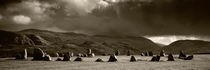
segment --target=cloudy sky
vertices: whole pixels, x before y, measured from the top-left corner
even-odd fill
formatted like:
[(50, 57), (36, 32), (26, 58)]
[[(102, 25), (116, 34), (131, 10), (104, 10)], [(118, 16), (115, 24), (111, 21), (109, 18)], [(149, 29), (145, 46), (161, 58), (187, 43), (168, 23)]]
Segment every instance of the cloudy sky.
[(208, 0), (0, 0), (0, 30), (7, 30), (14, 31), (26, 29), (41, 29), (62, 32), (74, 32), (90, 34), (96, 35), (119, 35), (140, 36), (144, 36), (149, 38), (155, 41), (163, 42), (166, 44), (170, 43), (169, 40), (173, 39), (172, 41), (176, 40), (185, 39), (206, 39), (210, 34), (210, 19), (209, 21), (210, 15), (210, 1)]

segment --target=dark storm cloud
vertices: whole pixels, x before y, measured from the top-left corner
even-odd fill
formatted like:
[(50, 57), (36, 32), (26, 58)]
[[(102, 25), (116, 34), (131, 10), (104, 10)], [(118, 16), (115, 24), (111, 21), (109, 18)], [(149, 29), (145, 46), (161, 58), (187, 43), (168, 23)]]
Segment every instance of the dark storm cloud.
[[(32, 28), (53, 30), (59, 30), (79, 32), (93, 34), (118, 35), (178, 35), (210, 35), (210, 31), (208, 31), (210, 20), (209, 21), (210, 15), (210, 11), (209, 0), (0, 0), (1, 5), (0, 14), (1, 18), (0, 19), (0, 29), (13, 30), (19, 30), (28, 28)], [(18, 19), (14, 20), (14, 18), (15, 17)], [(19, 21), (21, 20), (24, 21), (24, 22)]]

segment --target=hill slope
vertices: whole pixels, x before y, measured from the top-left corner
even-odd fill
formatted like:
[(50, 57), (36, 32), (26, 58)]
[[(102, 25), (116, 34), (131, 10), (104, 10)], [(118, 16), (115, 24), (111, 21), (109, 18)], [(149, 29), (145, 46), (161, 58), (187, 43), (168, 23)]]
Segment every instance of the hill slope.
[(165, 50), (169, 53), (179, 53), (180, 50), (184, 50), (185, 53), (210, 53), (210, 42), (198, 40), (180, 40), (175, 42), (174, 42), (169, 45), (164, 47)]
[[(146, 50), (151, 51), (157, 52), (160, 48), (157, 44), (154, 43), (150, 40), (143, 37), (131, 37), (127, 36), (121, 37), (101, 36), (91, 36), (83, 34), (71, 33), (65, 33), (53, 32), (49, 31), (32, 29), (27, 29), (29, 30), (18, 31), (20, 32), (14, 32), (15, 34), (20, 35), (24, 35), (36, 45), (31, 46), (33, 45), (15, 44), (11, 45), (10, 43), (6, 44), (4, 44), (0, 43), (2, 45), (0, 48), (1, 48), (0, 52), (2, 52), (2, 54), (7, 52), (18, 52), (17, 50), (18, 48), (20, 52), (20, 49), (26, 48), (30, 49), (29, 54), (31, 53), (32, 55), (33, 47), (40, 47), (45, 51), (48, 53), (52, 54), (56, 52), (68, 52), (70, 51), (76, 53), (86, 53), (86, 49), (91, 48), (94, 53), (99, 54), (105, 54), (103, 53), (109, 54), (114, 53), (115, 50), (119, 49), (121, 54), (125, 54), (128, 50), (130, 50), (132, 54), (140, 54), (140, 52), (142, 52)], [(1, 41), (3, 39), (1, 38), (0, 38)], [(15, 54), (11, 55), (14, 56)], [(13, 39), (10, 40), (13, 41)], [(7, 50), (9, 51), (4, 51)], [(31, 36), (32, 34), (32, 38)], [(40, 43), (41, 41), (41, 45)]]

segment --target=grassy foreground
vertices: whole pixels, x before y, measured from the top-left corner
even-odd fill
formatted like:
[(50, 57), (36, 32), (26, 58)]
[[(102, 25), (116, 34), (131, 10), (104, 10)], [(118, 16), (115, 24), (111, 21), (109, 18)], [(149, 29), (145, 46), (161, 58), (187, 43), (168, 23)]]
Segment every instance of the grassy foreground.
[[(130, 56), (118, 56), (118, 62), (107, 62), (109, 57), (110, 56), (98, 56), (91, 58), (83, 58), (84, 61), (82, 62), (73, 62), (73, 60), (77, 57), (73, 57), (71, 62), (58, 61), (31, 61), (32, 58), (29, 58), (29, 60), (14, 60), (14, 58), (0, 58), (0, 70), (209, 70), (210, 68), (210, 55), (195, 55), (193, 60), (186, 61), (175, 58), (175, 61), (171, 62), (170, 61), (166, 61), (167, 59), (167, 57), (161, 57), (161, 61), (159, 62), (150, 62), (151, 57), (148, 57), (144, 56), (144, 57), (136, 55), (135, 57), (139, 60), (136, 62), (129, 62)], [(93, 62), (98, 58), (102, 58), (105, 62)], [(53, 60), (57, 59), (55, 58), (53, 58)], [(177, 57), (176, 55), (175, 57)]]

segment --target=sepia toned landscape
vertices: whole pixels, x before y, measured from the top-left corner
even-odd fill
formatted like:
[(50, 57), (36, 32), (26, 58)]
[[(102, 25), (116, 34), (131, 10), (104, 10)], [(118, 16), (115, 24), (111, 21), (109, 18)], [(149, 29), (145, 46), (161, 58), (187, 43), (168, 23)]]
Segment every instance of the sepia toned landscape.
[(209, 29), (210, 25), (210, 4), (210, 0), (0, 0), (0, 70), (210, 70), (210, 33)]
[[(84, 61), (82, 62), (66, 61), (68, 62), (63, 61), (39, 61), (21, 60), (12, 60), (11, 58), (5, 59), (1, 58), (0, 61), (0, 66), (1, 70), (137, 70), (141, 69), (146, 70), (206, 70), (210, 69), (209, 65), (210, 59), (209, 61), (210, 57), (209, 55), (195, 55), (195, 57), (193, 60), (187, 61), (179, 59), (175, 59), (175, 61), (167, 61), (167, 57), (161, 57), (161, 58), (160, 62), (152, 62), (150, 61), (151, 57), (150, 57), (135, 55), (138, 60), (136, 61), (138, 62), (129, 62), (130, 56), (119, 56), (117, 57), (119, 61), (117, 62), (107, 62), (109, 57), (110, 56), (98, 56), (91, 58), (84, 58)], [(98, 58), (102, 58), (105, 62), (96, 62), (94, 61)], [(71, 59), (73, 60), (76, 58), (74, 57)], [(54, 60), (57, 58), (53, 58), (53, 60)], [(29, 59), (31, 59), (30, 57)]]

